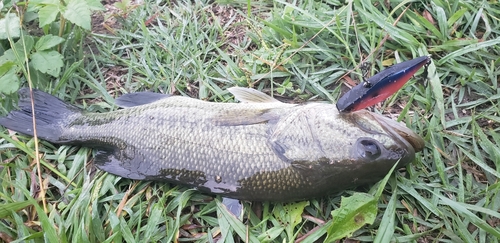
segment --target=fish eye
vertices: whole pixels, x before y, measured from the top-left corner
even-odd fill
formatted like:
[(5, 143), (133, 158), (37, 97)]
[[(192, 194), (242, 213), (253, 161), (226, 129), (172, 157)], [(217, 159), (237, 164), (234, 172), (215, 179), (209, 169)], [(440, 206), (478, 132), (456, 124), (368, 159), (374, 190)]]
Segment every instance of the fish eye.
[(363, 158), (371, 159), (375, 159), (381, 155), (381, 149), (378, 142), (377, 141), (370, 138), (360, 138), (356, 143), (355, 148), (357, 151), (359, 156)]

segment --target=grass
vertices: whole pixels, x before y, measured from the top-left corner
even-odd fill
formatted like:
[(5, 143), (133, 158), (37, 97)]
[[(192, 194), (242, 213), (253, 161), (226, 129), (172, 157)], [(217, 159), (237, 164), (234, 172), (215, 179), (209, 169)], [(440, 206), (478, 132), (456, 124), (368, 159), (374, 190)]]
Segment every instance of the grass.
[[(137, 5), (123, 5), (120, 12), (107, 16), (117, 18), (121, 26), (110, 26), (111, 32), (94, 32), (88, 35), (86, 44), (65, 47), (86, 54), (81, 63), (65, 66), (62, 78), (35, 85), (71, 103), (75, 103), (90, 111), (104, 112), (113, 109), (113, 99), (123, 93), (146, 90), (182, 95), (218, 102), (230, 101), (232, 97), (225, 89), (236, 85), (256, 88), (294, 102), (317, 100), (335, 101), (349, 86), (361, 79), (360, 63), (371, 62), (370, 76), (390, 64), (429, 54), (433, 57), (428, 80), (412, 79), (402, 90), (373, 110), (397, 118), (426, 139), (426, 147), (406, 169), (397, 171), (389, 178), (377, 203), (378, 213), (372, 225), (365, 225), (343, 240), (350, 242), (497, 242), (500, 235), (500, 114), (498, 79), (500, 72), (499, 4), (493, 2), (433, 1), (382, 4), (356, 0), (345, 4), (335, 1), (308, 1), (292, 4), (283, 1), (229, 2), (176, 1)], [(87, 148), (53, 145), (41, 140), (40, 147), (43, 181), (36, 179), (34, 140), (30, 137), (9, 134), (4, 128), (0, 134), (0, 211), (0, 242), (280, 242), (313, 242), (325, 240), (335, 221), (331, 212), (341, 207), (341, 196), (348, 197), (359, 191), (375, 194), (379, 185), (368, 186), (309, 201), (292, 203), (245, 203), (243, 222), (228, 214), (219, 200), (191, 189), (168, 184), (132, 181), (107, 174), (92, 167), (92, 151)], [(16, 97), (2, 96), (3, 113), (11, 109)], [(46, 187), (47, 212), (41, 207), (40, 186)]]

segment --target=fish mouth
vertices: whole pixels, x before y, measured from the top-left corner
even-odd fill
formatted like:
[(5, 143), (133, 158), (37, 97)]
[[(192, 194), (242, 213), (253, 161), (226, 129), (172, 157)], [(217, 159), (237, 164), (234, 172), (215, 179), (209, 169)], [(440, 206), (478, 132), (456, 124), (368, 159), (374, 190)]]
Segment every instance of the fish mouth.
[(404, 125), (400, 124), (400, 123), (388, 118), (378, 114), (372, 113), (372, 117), (379, 122), (386, 132), (392, 135), (393, 137), (406, 145), (406, 147), (411, 147), (413, 150), (413, 152), (418, 152), (422, 151), (425, 146), (425, 142), (422, 137), (411, 130)]
[[(390, 137), (392, 142), (383, 144), (375, 139), (369, 138), (359, 138), (355, 145), (355, 150), (357, 154), (356, 158), (364, 158), (369, 159), (371, 155), (375, 155), (374, 151), (379, 151), (378, 159), (385, 161), (399, 161), (399, 167), (403, 166), (414, 160), (416, 152), (420, 152), (425, 146), (425, 141), (417, 134), (405, 126), (405, 125), (388, 118), (381, 115), (364, 110), (349, 113), (358, 118), (354, 118), (360, 128), (370, 133), (383, 135), (383, 137)], [(378, 124), (381, 126), (377, 129), (372, 124)], [(374, 148), (379, 148), (378, 150)]]

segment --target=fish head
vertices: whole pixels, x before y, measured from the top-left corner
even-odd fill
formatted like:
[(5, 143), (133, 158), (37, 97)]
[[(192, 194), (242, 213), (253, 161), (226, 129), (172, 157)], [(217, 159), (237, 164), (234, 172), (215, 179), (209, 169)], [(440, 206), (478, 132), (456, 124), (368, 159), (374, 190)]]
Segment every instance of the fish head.
[(391, 167), (397, 163), (403, 166), (413, 161), (416, 153), (423, 149), (425, 142), (421, 137), (403, 124), (378, 114), (365, 110), (361, 110), (347, 113), (339, 112), (333, 105), (324, 103), (311, 103), (296, 108), (277, 123), (275, 128), (272, 132), (270, 143), (277, 155), (281, 157), (284, 161), (293, 162), (303, 168), (317, 168), (323, 171), (337, 171), (344, 166), (351, 168), (377, 166)]
[(364, 110), (360, 110), (352, 113), (341, 114), (342, 117), (348, 120), (359, 129), (360, 134), (365, 134), (357, 138), (352, 147), (350, 153), (350, 160), (362, 164), (372, 164), (379, 167), (381, 164), (392, 167), (397, 161), (399, 168), (413, 161), (415, 157), (415, 153), (421, 151), (425, 145), (424, 140), (417, 134), (405, 126), (405, 125), (378, 114)]
[[(295, 119), (288, 124), (293, 127), (288, 129), (288, 134), (275, 143), (280, 144), (277, 149), (286, 160), (291, 162), (293, 167), (304, 176), (306, 181), (315, 187), (304, 194), (309, 196), (320, 195), (368, 184), (373, 184), (385, 176), (396, 164), (396, 168), (401, 168), (414, 161), (417, 152), (421, 151), (425, 145), (424, 140), (417, 134), (402, 124), (378, 114), (364, 110), (347, 113), (342, 113), (326, 105), (322, 107), (318, 106), (302, 111), (309, 114), (306, 119)], [(300, 139), (294, 140), (295, 134), (301, 134)], [(304, 128), (300, 129), (299, 124)]]
[(316, 185), (322, 185), (317, 187), (317, 193), (324, 191), (336, 191), (374, 183), (383, 178), (396, 164), (396, 168), (401, 168), (415, 160), (415, 153), (421, 151), (425, 144), (424, 140), (417, 134), (402, 124), (381, 115), (364, 110), (348, 113), (340, 113), (338, 118), (345, 121), (345, 126), (350, 128), (349, 133), (346, 137), (345, 135), (342, 143), (345, 148), (344, 155), (337, 159), (330, 159), (335, 157), (327, 157), (323, 161), (317, 160), (314, 165), (307, 168), (319, 168), (315, 170), (310, 170), (312, 179)]

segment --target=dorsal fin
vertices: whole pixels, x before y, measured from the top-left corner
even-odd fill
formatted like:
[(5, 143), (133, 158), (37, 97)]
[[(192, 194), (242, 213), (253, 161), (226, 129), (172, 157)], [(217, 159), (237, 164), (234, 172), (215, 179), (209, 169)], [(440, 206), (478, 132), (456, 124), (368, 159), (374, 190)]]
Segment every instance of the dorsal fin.
[(120, 107), (125, 108), (143, 105), (147, 104), (152, 103), (159, 100), (170, 97), (172, 95), (158, 93), (148, 92), (134, 92), (136, 93), (131, 93), (125, 94), (115, 99), (115, 104)]
[(235, 87), (230, 87), (232, 88), (228, 88), (228, 91), (234, 95), (237, 100), (244, 103), (270, 103), (277, 102), (281, 103), (281, 102), (275, 99), (260, 91), (253, 89), (249, 88)]

